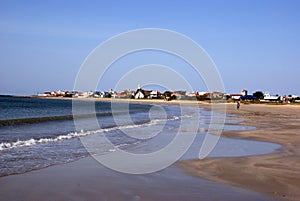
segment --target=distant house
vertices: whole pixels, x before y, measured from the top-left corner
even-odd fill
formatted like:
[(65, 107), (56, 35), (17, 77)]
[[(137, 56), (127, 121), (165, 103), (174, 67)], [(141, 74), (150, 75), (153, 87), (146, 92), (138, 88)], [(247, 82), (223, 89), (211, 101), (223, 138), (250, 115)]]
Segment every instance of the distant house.
[(248, 95), (248, 91), (244, 89), (241, 91), (241, 95), (244, 96)]
[(194, 97), (198, 96), (198, 92), (188, 92), (187, 91), (186, 96), (190, 97)]
[(111, 98), (111, 93), (106, 91), (102, 91), (102, 93), (101, 91), (99, 96), (102, 98)]
[(94, 92), (90, 91), (87, 91), (83, 92), (78, 92), (75, 96), (79, 98), (87, 98), (93, 96)]
[(197, 100), (202, 101), (209, 100), (210, 98), (210, 93), (209, 92), (201, 91), (202, 92), (198, 92), (198, 96), (197, 97), (196, 96)]
[(64, 97), (74, 97), (75, 96), (75, 92), (65, 91)]
[(225, 96), (225, 94), (221, 92), (213, 91), (215, 92), (207, 93), (204, 94), (202, 93), (204, 96), (206, 96), (206, 99), (211, 100), (220, 100), (224, 98)]
[(165, 100), (169, 101), (177, 99), (176, 95), (174, 95), (174, 92), (169, 91), (165, 91), (163, 94), (164, 101)]
[(240, 94), (231, 94), (230, 93), (229, 98), (234, 101), (238, 101), (242, 99), (245, 100), (252, 100), (253, 98), (252, 96), (248, 96), (248, 91), (244, 89), (242, 89)]
[(240, 99), (242, 95), (243, 94), (230, 94), (230, 98), (235, 101), (240, 100)]
[(252, 95), (248, 95), (248, 91), (244, 89), (241, 91), (241, 93), (240, 100), (245, 101), (252, 101), (258, 99), (256, 97)]
[(175, 91), (171, 94), (173, 95), (177, 98), (175, 99), (180, 99), (178, 100), (183, 99), (184, 99), (185, 95), (186, 95), (186, 91)]
[(295, 103), (300, 103), (300, 96), (293, 95), (292, 97)]
[(140, 85), (139, 83), (138, 86), (138, 87), (135, 93), (134, 92), (134, 97), (135, 99), (139, 99), (150, 98), (152, 90), (143, 90)]
[(129, 89), (128, 90), (124, 90), (120, 93), (123, 93), (127, 95), (125, 96), (129, 98), (133, 96), (134, 96), (135, 93), (136, 92)]
[(161, 98), (162, 94), (161, 92), (157, 91), (151, 91), (150, 94), (150, 98), (154, 99), (158, 99)]
[(199, 97), (200, 96), (204, 96), (204, 95), (208, 96), (209, 94), (209, 92), (203, 92), (205, 91), (201, 92), (198, 92)]
[(257, 99), (255, 96), (251, 95), (244, 95), (240, 97), (241, 100), (246, 101), (253, 101)]
[(150, 98), (150, 95), (152, 91), (150, 90), (144, 90), (140, 88), (138, 89), (137, 90), (134, 95), (135, 100), (136, 99), (139, 99)]
[(121, 92), (122, 93), (117, 93), (117, 91), (114, 95), (114, 98), (127, 98), (126, 94)]
[(219, 99), (217, 100), (223, 99), (224, 95), (224, 93), (220, 92), (215, 92), (217, 91), (210, 93), (210, 98), (213, 99)]
[(114, 97), (117, 98), (132, 98), (133, 95), (134, 97), (135, 92), (133, 91), (127, 90), (123, 90), (123, 91), (119, 93), (117, 92), (114, 93)]
[(96, 98), (100, 98), (101, 92), (100, 91), (96, 91), (93, 93), (93, 97)]
[(266, 92), (264, 95), (264, 99), (263, 99), (259, 101), (266, 102), (277, 102), (281, 100), (281, 97), (277, 95), (273, 96), (272, 94), (271, 96), (269, 92)]

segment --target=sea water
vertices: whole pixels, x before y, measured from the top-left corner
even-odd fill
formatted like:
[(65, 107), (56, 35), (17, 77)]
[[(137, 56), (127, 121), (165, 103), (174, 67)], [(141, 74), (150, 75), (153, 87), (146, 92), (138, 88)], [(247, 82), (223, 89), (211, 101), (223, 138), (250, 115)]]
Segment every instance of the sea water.
[[(7, 97), (0, 97), (0, 176), (22, 173), (49, 166), (73, 161), (90, 155), (81, 140), (91, 138), (97, 135), (104, 135), (111, 143), (110, 147), (103, 144), (98, 144), (101, 154), (109, 154), (117, 149), (121, 149), (139, 154), (149, 153), (161, 150), (172, 141), (179, 131), (183, 119), (193, 120), (192, 124), (196, 124), (199, 129), (193, 144), (190, 149), (181, 159), (186, 159), (197, 158), (199, 150), (204, 139), (211, 120), (211, 112), (200, 108), (192, 107), (186, 107), (184, 115), (180, 106), (145, 104), (139, 104), (120, 102), (115, 102), (112, 111), (112, 106), (110, 102), (92, 102), (93, 106), (91, 110), (91, 101), (87, 101), (75, 100), (77, 105), (81, 105), (76, 112), (76, 118), (80, 118), (81, 123), (83, 123), (84, 128), (78, 130), (74, 124), (72, 108), (72, 100), (64, 99), (50, 99)], [(219, 157), (248, 155), (268, 153), (280, 147), (278, 145), (269, 143), (230, 139), (221, 137), (218, 144), (209, 157)], [(241, 130), (254, 129), (253, 127), (225, 125), (224, 130)], [(231, 117), (227, 117), (226, 122), (233, 123), (238, 120)], [(130, 133), (135, 133), (139, 137), (135, 137), (126, 135), (127, 130)], [(156, 133), (154, 137), (142, 137), (150, 133)], [(97, 121), (97, 125), (91, 124), (95, 117)], [(197, 113), (200, 119), (191, 118)]]

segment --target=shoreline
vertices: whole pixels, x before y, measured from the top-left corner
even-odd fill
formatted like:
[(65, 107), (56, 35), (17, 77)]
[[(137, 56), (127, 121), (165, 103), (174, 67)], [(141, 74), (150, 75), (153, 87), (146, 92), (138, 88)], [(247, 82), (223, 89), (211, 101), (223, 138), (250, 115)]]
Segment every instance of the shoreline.
[[(300, 129), (300, 105), (296, 104), (271, 104), (267, 103), (255, 104), (241, 104), (240, 110), (236, 110), (236, 104), (232, 103), (215, 103), (214, 110), (218, 112), (223, 112), (223, 104), (226, 104), (226, 114), (235, 116), (244, 121), (239, 123), (233, 123), (233, 125), (238, 125), (253, 126), (257, 129), (248, 131), (226, 131), (221, 134), (222, 136), (237, 139), (242, 139), (274, 143), (282, 145), (280, 149), (268, 154), (260, 155), (237, 157), (213, 158), (200, 160), (196, 159), (177, 162), (178, 166), (185, 170), (190, 174), (202, 178), (221, 183), (255, 191), (278, 199), (287, 200), (300, 200), (300, 194), (299, 190), (300, 182), (300, 148), (297, 147), (300, 142), (300, 135), (297, 133)], [(197, 106), (208, 110), (212, 110), (212, 104), (208, 102), (193, 101), (187, 100), (182, 101), (178, 100), (173, 101), (124, 99), (125, 102), (144, 104), (156, 104)], [(119, 99), (111, 99), (115, 101), (119, 101)], [(102, 99), (101, 101), (111, 101)]]
[(235, 125), (255, 126), (256, 130), (244, 131), (227, 131), (222, 133), (222, 136), (234, 138), (270, 142), (282, 145), (281, 148), (273, 153), (262, 155), (241, 157), (221, 158), (208, 158), (201, 160), (191, 160), (179, 162), (178, 165), (192, 175), (218, 182), (248, 189), (284, 200), (300, 200), (300, 194), (299, 190), (300, 182), (300, 150), (299, 146), (300, 140), (300, 135), (297, 133), (300, 129), (300, 113), (299, 108), (287, 105), (283, 106), (241, 104), (241, 110), (236, 110), (235, 105), (228, 105), (227, 110), (227, 114), (236, 116), (244, 121)]

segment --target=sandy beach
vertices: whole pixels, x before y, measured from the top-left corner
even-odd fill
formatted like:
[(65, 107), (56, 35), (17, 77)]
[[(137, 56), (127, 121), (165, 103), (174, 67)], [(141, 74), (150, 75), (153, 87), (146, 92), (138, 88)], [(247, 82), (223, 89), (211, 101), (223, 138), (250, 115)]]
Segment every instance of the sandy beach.
[[(291, 105), (276, 105), (254, 104), (242, 104), (240, 110), (236, 110), (235, 104), (228, 104), (227, 109), (227, 114), (236, 116), (244, 120), (240, 125), (249, 125), (254, 126), (258, 129), (249, 131), (235, 131), (225, 132), (221, 135), (234, 138), (238, 138), (262, 141), (273, 142), (283, 145), (281, 149), (271, 154), (256, 156), (228, 158), (213, 158), (200, 160), (182, 161), (179, 165), (189, 172), (200, 177), (252, 190), (269, 195), (284, 200), (300, 200), (300, 194), (299, 190), (300, 186), (300, 137), (299, 133), (300, 127), (300, 107)], [(201, 105), (201, 107), (207, 107), (207, 105)]]
[[(53, 166), (23, 174), (9, 176), (0, 178), (0, 200), (119, 200), (242, 200), (300, 200), (299, 188), (300, 184), (300, 137), (298, 133), (300, 126), (300, 106), (285, 105), (242, 104), (240, 110), (236, 110), (236, 104), (227, 104), (227, 115), (236, 117), (245, 121), (234, 124), (256, 126), (257, 130), (245, 131), (231, 131), (223, 132), (222, 135), (227, 137), (270, 142), (281, 144), (282, 148), (270, 154), (255, 156), (224, 158), (209, 158), (201, 160), (195, 160), (181, 161), (165, 170), (153, 174), (138, 176), (125, 175), (107, 169), (90, 157), (66, 164)], [(177, 101), (168, 102), (160, 100), (129, 100), (135, 103), (146, 103), (178, 105)], [(199, 103), (199, 107), (208, 109), (212, 106), (207, 103)], [(183, 101), (181, 105), (190, 105), (190, 101)], [(98, 101), (111, 101), (109, 98)]]
[(181, 1), (65, 1), (20, 1), (0, 0), (0, 193), (0, 201), (300, 201), (300, 92), (297, 80), (300, 73), (300, 0), (212, 1), (199, 0)]

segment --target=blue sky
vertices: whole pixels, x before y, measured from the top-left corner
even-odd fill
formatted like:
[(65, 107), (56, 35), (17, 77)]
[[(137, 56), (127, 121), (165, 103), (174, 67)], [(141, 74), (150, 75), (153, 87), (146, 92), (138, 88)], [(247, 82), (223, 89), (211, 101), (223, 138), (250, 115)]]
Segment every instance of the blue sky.
[[(251, 93), (257, 90), (269, 91), (273, 94), (300, 94), (298, 79), (300, 72), (300, 1), (281, 0), (245, 1), (155, 1), (54, 1), (16, 1), (12, 0), (6, 1), (0, 0), (0, 94), (34, 94), (45, 91), (63, 89), (73, 89), (75, 79), (81, 64), (90, 52), (102, 42), (117, 34), (134, 29), (145, 28), (158, 28), (169, 29), (184, 34), (192, 39), (205, 49), (215, 63), (221, 75), (227, 92), (232, 93), (238, 92), (245, 88)], [(187, 74), (194, 90), (204, 91), (205, 87), (200, 80)], [(116, 79), (106, 79), (101, 88), (105, 89), (114, 88)], [(144, 62), (151, 62), (152, 55)], [(181, 68), (174, 63), (175, 70)], [(119, 72), (123, 73), (128, 69), (124, 69)], [(138, 84), (133, 82), (133, 87)], [(153, 58), (157, 62), (161, 60)], [(113, 73), (118, 73), (116, 69)]]

